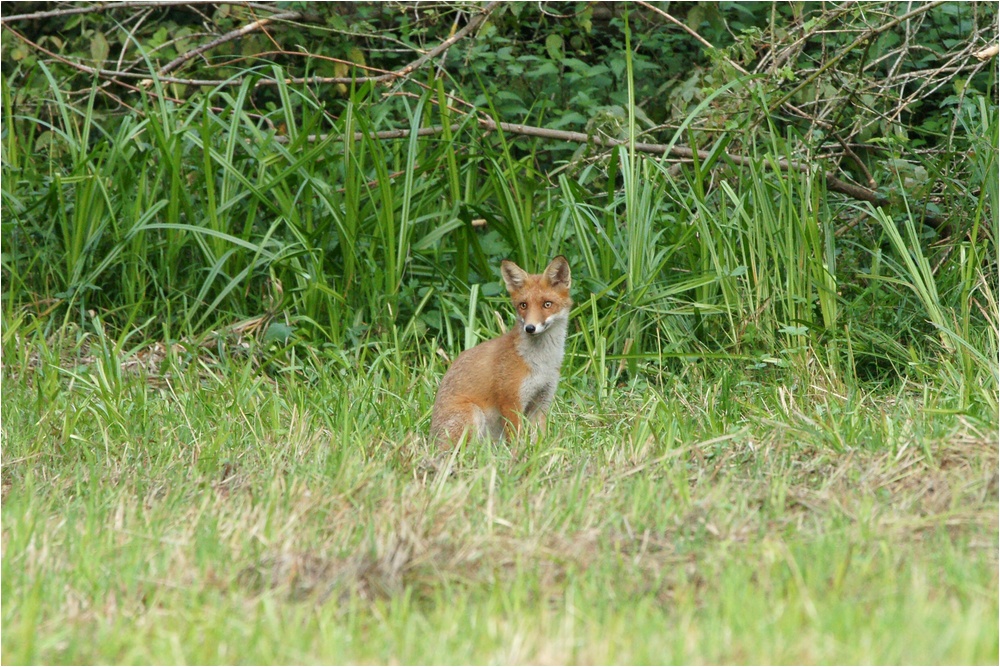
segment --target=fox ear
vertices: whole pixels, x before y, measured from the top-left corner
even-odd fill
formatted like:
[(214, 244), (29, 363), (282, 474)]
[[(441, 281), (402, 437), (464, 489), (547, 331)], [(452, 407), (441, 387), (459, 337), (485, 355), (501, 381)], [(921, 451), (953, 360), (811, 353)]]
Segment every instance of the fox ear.
[(561, 255), (554, 258), (546, 268), (543, 274), (551, 286), (563, 286), (568, 290), (571, 285), (571, 273), (568, 261)]
[(508, 260), (503, 260), (501, 264), (501, 274), (506, 286), (508, 292), (512, 293), (524, 287), (525, 281), (528, 274), (513, 262)]

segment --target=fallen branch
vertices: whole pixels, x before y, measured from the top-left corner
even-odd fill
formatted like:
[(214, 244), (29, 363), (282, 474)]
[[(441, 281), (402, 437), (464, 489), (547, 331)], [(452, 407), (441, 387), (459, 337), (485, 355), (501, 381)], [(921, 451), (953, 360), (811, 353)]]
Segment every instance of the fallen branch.
[[(479, 118), (479, 126), (492, 130), (498, 129), (514, 134), (578, 143), (592, 143), (603, 147), (628, 146), (628, 141), (588, 135), (584, 133), (559, 130), (516, 124), (498, 122), (485, 118)], [(889, 199), (868, 188), (844, 181), (829, 173), (823, 173), (828, 189), (861, 201), (867, 201), (877, 206), (888, 207), (891, 203)], [(709, 151), (697, 150), (682, 146), (636, 142), (634, 146), (635, 150), (650, 154), (669, 155), (684, 159), (693, 159), (696, 155), (701, 161), (710, 158)], [(777, 162), (778, 168), (784, 171), (794, 171), (807, 172), (812, 168), (809, 164), (782, 159)], [(725, 153), (725, 159), (739, 166), (749, 166), (756, 161), (743, 156)], [(925, 221), (940, 231), (946, 227), (947, 221), (925, 212)]]
[[(384, 140), (407, 138), (413, 134), (412, 130), (403, 127), (402, 129), (382, 131), (373, 133), (355, 132), (353, 136), (355, 141), (360, 141), (367, 136), (375, 139)], [(417, 137), (428, 136), (432, 136), (440, 134), (444, 131), (444, 126), (438, 125), (420, 128), (416, 132)], [(331, 137), (331, 134), (311, 134), (306, 136), (305, 140), (310, 143), (325, 141)], [(275, 141), (282, 144), (287, 144), (290, 139), (286, 136), (276, 136)], [(458, 131), (462, 126), (456, 123), (449, 126), (450, 130), (454, 132)]]
[[(479, 126), (487, 130), (574, 143), (588, 143), (607, 148), (628, 147), (629, 141), (590, 135), (584, 133), (502, 122), (497, 122), (489, 118), (479, 117), (477, 121)], [(888, 207), (892, 202), (886, 197), (868, 188), (842, 180), (828, 172), (823, 174), (828, 190), (842, 194), (857, 200), (869, 202), (876, 206)], [(710, 152), (675, 145), (635, 142), (634, 149), (647, 154), (668, 155), (683, 159), (693, 159), (708, 160)], [(813, 167), (806, 163), (781, 159), (776, 163), (779, 170), (807, 172)], [(411, 129), (401, 129), (373, 133), (371, 137), (381, 140), (405, 138), (411, 136)], [(948, 234), (948, 221), (925, 211), (924, 221), (942, 233)], [(724, 152), (725, 159), (738, 166), (749, 166), (755, 163), (755, 159)], [(418, 129), (417, 136), (432, 136), (443, 133), (445, 126), (431, 126)], [(328, 139), (330, 134), (308, 135), (307, 141), (320, 141)], [(353, 139), (360, 140), (366, 135), (361, 132), (356, 132)], [(460, 129), (461, 124), (450, 125), (452, 133)], [(288, 142), (287, 138), (277, 137), (278, 142)]]

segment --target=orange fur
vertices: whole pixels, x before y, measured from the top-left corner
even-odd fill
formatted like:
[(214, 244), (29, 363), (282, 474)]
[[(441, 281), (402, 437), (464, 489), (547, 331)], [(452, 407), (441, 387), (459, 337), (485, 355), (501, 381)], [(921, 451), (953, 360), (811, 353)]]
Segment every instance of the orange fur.
[(505, 260), (501, 266), (501, 273), (517, 314), (517, 325), (498, 338), (484, 342), (460, 354), (444, 376), (435, 399), (431, 427), (431, 436), (441, 444), (455, 444), (467, 433), (474, 437), (499, 439), (505, 435), (518, 432), (524, 417), (544, 430), (546, 414), (556, 391), (563, 355), (571, 300), (569, 291), (571, 282), (570, 269), (565, 257), (555, 257), (541, 274), (528, 274), (512, 262)]

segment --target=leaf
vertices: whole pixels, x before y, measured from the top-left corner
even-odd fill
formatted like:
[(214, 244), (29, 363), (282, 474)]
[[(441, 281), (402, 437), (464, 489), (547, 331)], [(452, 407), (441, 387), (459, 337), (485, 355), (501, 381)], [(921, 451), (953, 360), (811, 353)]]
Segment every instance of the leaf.
[(576, 58), (566, 58), (562, 60), (562, 64), (575, 72), (586, 74), (590, 67), (582, 61)]
[(612, 58), (609, 62), (611, 68), (616, 78), (622, 79), (621, 78), (626, 69), (626, 63), (624, 59), (620, 58)]
[(692, 29), (697, 30), (700, 26), (704, 18), (705, 10), (701, 5), (696, 5), (689, 10), (686, 19), (686, 24)]
[(564, 42), (561, 36), (554, 34), (550, 34), (546, 39), (546, 49), (550, 58), (557, 61), (562, 59)]
[(536, 67), (527, 72), (526, 76), (530, 78), (537, 78), (548, 75), (558, 74), (559, 71), (555, 64), (550, 61), (544, 61)]
[(160, 27), (155, 31), (153, 35), (150, 39), (150, 45), (156, 47), (154, 46), (159, 46), (166, 42), (169, 36), (168, 31), (166, 27)]
[(495, 96), (496, 99), (505, 100), (509, 100), (516, 101), (523, 104), (523, 100), (517, 93), (510, 91), (498, 91)]
[(656, 125), (648, 116), (639, 105), (634, 105), (634, 111), (636, 119), (646, 126), (648, 128), (652, 128)]
[(363, 51), (356, 47), (351, 47), (347, 49), (347, 57), (346, 59), (352, 62), (363, 66), (366, 65), (365, 57)]
[(90, 47), (90, 51), (92, 59), (99, 64), (105, 61), (109, 55), (110, 49), (109, 43), (102, 32), (96, 32), (91, 40)]
[(560, 129), (568, 125), (576, 125), (580, 127), (586, 126), (587, 118), (581, 114), (573, 111), (569, 111), (553, 122), (548, 125), (553, 129)]
[(263, 339), (263, 344), (268, 344), (274, 342), (285, 343), (293, 335), (294, 328), (282, 323), (276, 322), (272, 322), (268, 327)]

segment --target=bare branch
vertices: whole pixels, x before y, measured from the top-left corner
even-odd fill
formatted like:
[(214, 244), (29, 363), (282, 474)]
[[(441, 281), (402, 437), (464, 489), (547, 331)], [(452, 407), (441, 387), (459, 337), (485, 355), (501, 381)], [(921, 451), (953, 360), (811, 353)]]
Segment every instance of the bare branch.
[[(322, 83), (345, 84), (371, 82), (378, 83), (384, 83), (407, 76), (473, 32), (490, 14), (497, 6), (501, 4), (499, 0), (495, 0), (484, 7), (481, 11), (470, 18), (466, 26), (422, 56), (400, 69), (389, 73), (374, 76), (362, 77), (318, 77), (288, 78), (283, 81), (287, 84), (317, 84)], [(262, 79), (257, 84), (258, 86), (277, 85), (278, 81), (273, 79)]]
[(277, 13), (270, 17), (259, 19), (247, 25), (229, 32), (213, 40), (179, 56), (159, 70), (157, 75), (161, 77), (201, 54), (224, 43), (238, 39), (248, 34), (261, 30), (270, 23), (281, 20), (293, 20), (301, 17), (301, 13), (296, 11)]
[[(480, 117), (476, 120), (480, 127), (492, 131), (498, 130), (512, 134), (576, 143), (588, 143), (607, 148), (628, 147), (628, 141), (589, 135), (585, 133), (494, 121), (490, 118)], [(889, 199), (866, 187), (841, 180), (828, 171), (822, 174), (828, 189), (861, 201), (866, 201), (878, 206), (887, 207), (892, 203)], [(676, 145), (635, 142), (634, 149), (641, 152), (657, 155), (669, 155), (677, 158), (708, 160), (710, 152)], [(776, 164), (781, 171), (809, 172), (815, 167), (807, 163), (780, 159)], [(370, 134), (373, 138), (384, 140), (406, 138), (412, 135), (412, 130), (404, 129), (385, 131)], [(749, 166), (759, 161), (743, 156), (724, 152), (725, 159), (738, 166)], [(947, 228), (947, 221), (925, 212), (925, 222), (939, 230)], [(444, 132), (444, 126), (431, 126), (417, 129), (416, 136), (433, 136)], [(329, 134), (307, 136), (308, 141), (321, 141), (331, 138)], [(356, 131), (353, 140), (361, 140), (366, 134)], [(461, 128), (461, 124), (451, 124), (450, 131), (455, 132)], [(277, 137), (278, 142), (287, 143), (287, 138)], [(770, 165), (765, 161), (764, 166)]]
[[(345, 84), (370, 82), (385, 83), (407, 77), (421, 67), (473, 32), (490, 14), (500, 4), (499, 0), (494, 0), (472, 16), (464, 27), (423, 55), (399, 70), (373, 76), (357, 77), (290, 77), (283, 80), (285, 84)], [(172, 70), (200, 54), (226, 41), (230, 41), (262, 28), (272, 21), (295, 19), (301, 13), (295, 12), (285, 12), (252, 23), (182, 55), (161, 69), (156, 76), (161, 82), (194, 86), (238, 86), (242, 84), (243, 76), (220, 80), (183, 78), (163, 76)], [(25, 14), (3, 19), (3, 27), (32, 48), (79, 71), (104, 78), (127, 78), (145, 80), (153, 78), (154, 74), (112, 70), (87, 66), (55, 53), (30, 40), (7, 24), (17, 19), (42, 18), (59, 14), (43, 13)], [(128, 2), (99, 5), (87, 9), (102, 10), (125, 6), (179, 6), (192, 3), (168, 1), (155, 2)], [(279, 81), (272, 79), (261, 79), (255, 85), (262, 86), (277, 85)], [(72, 14), (86, 13), (80, 8), (60, 10)], [(256, 7), (258, 3), (232, 3)]]
[[(590, 142), (605, 147), (628, 146), (627, 140), (616, 140), (592, 136), (578, 132), (573, 132), (508, 123), (498, 123), (486, 117), (478, 120), (481, 127), (488, 129), (497, 129), (516, 134), (580, 143)], [(868, 188), (841, 180), (829, 172), (823, 174), (828, 189), (861, 201), (867, 201), (877, 206), (887, 206), (891, 204), (889, 199)], [(634, 146), (635, 150), (651, 154), (668, 155), (689, 159), (697, 156), (701, 161), (710, 158), (709, 151), (695, 150), (682, 146), (636, 142)], [(777, 161), (778, 168), (784, 171), (809, 171), (813, 168), (809, 163), (789, 161), (782, 159)], [(739, 166), (749, 166), (756, 161), (743, 156), (725, 153), (726, 159)], [(947, 222), (929, 213), (925, 213), (925, 220), (935, 228), (941, 230), (947, 226)]]
[(947, 0), (934, 0), (920, 6), (916, 9), (876, 27), (870, 29), (858, 37), (838, 54), (828, 60), (814, 72), (777, 101), (770, 105), (770, 109), (774, 111), (793, 98), (797, 93), (810, 84), (826, 71), (835, 66), (845, 57), (866, 41), (894, 27), (939, 5), (943, 4)]
[[(118, 78), (149, 80), (150, 73), (144, 73), (104, 69), (87, 66), (53, 52), (32, 41), (12, 28), (4, 23), (3, 28), (34, 49), (80, 72), (105, 78)], [(189, 85), (214, 86), (227, 83), (227, 81), (186, 79), (173, 77), (158, 77), (161, 82)]]
[(233, 5), (242, 6), (261, 11), (278, 12), (279, 8), (263, 3), (239, 1), (213, 0), (130, 0), (132, 1), (97, 3), (92, 5), (58, 9), (0, 17), (0, 22), (5, 24), (15, 22), (76, 15), (90, 13), (99, 13), (111, 10), (137, 8), (165, 8), (184, 7), (190, 5)]
[[(413, 134), (412, 130), (405, 128), (400, 129), (383, 131), (367, 134), (359, 131), (354, 133), (353, 137), (355, 141), (360, 141), (367, 136), (381, 140), (386, 140), (407, 138)], [(416, 132), (416, 136), (432, 136), (443, 133), (444, 126), (438, 125), (420, 128)], [(306, 142), (321, 142), (339, 135), (323, 134), (311, 134), (306, 136)], [(280, 143), (285, 144), (289, 143), (289, 138), (285, 136), (276, 136), (274, 140)], [(456, 123), (449, 126), (449, 128), (452, 132), (456, 132), (461, 128), (461, 124)]]

